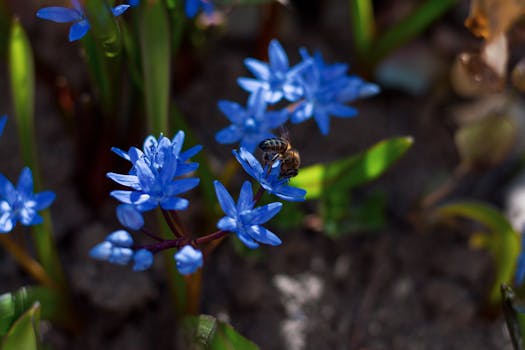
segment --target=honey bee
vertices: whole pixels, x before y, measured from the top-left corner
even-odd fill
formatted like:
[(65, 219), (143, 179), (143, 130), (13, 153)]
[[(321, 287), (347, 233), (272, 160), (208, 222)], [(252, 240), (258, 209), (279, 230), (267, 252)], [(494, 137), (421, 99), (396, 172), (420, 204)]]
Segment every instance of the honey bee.
[(280, 137), (265, 139), (258, 146), (263, 152), (263, 164), (266, 165), (271, 164), (277, 160), (281, 161), (280, 177), (285, 178), (295, 177), (298, 173), (298, 169), (300, 165), (300, 156), (298, 151), (292, 147), (290, 143), (286, 138)]

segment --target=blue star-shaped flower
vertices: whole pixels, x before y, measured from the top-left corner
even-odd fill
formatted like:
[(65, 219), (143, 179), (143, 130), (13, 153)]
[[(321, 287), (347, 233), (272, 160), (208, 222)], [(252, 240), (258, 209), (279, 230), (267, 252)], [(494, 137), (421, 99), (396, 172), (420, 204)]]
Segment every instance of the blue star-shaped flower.
[(233, 149), (233, 154), (246, 172), (252, 177), (268, 192), (282, 199), (289, 201), (303, 201), (306, 194), (305, 190), (287, 185), (290, 179), (286, 178), (280, 178), (280, 165), (278, 161), (274, 163), (270, 169), (267, 165), (264, 169), (258, 160), (249, 152), (245, 149), (241, 147), (238, 151)]
[(185, 5), (185, 11), (186, 15), (188, 18), (192, 18), (196, 16), (200, 9), (207, 15), (211, 15), (214, 11), (214, 6), (211, 0), (186, 0)]
[[(164, 150), (170, 148), (172, 153), (176, 155), (177, 167), (175, 177), (184, 175), (196, 170), (200, 165), (195, 162), (188, 162), (189, 159), (197, 154), (202, 149), (202, 145), (197, 145), (181, 153), (185, 137), (184, 131), (178, 131), (171, 141), (166, 137), (161, 134), (158, 139), (151, 135), (146, 138), (143, 145), (143, 152), (135, 147), (131, 147), (127, 152), (113, 146), (112, 151), (121, 157), (129, 161), (133, 164), (139, 159), (143, 158), (146, 163), (152, 168), (159, 169), (164, 164)], [(134, 165), (129, 172), (130, 176), (136, 173)]]
[[(46, 7), (38, 10), (36, 14), (37, 17), (59, 23), (66, 23), (73, 22), (69, 32), (69, 40), (70, 42), (78, 40), (85, 36), (90, 29), (90, 25), (82, 7), (78, 0), (70, 0), (74, 8), (58, 7)], [(112, 12), (114, 16), (119, 16), (127, 10), (131, 5), (119, 5), (112, 8)]]
[[(189, 203), (186, 199), (176, 197), (180, 194), (192, 189), (199, 184), (199, 178), (187, 178), (174, 180), (175, 178), (185, 172), (188, 168), (179, 171), (181, 160), (186, 161), (188, 154), (195, 154), (195, 147), (181, 154), (182, 143), (184, 134), (179, 132), (172, 142), (166, 138), (161, 138), (159, 143), (153, 138), (148, 138), (146, 144), (152, 144), (153, 148), (145, 147), (144, 153), (133, 147), (129, 152), (117, 151), (118, 154), (129, 160), (133, 164), (132, 171), (127, 175), (108, 172), (107, 176), (114, 181), (124, 186), (131, 187), (132, 190), (117, 190), (110, 193), (114, 198), (125, 204), (133, 204), (137, 210), (142, 212), (151, 210), (158, 206), (166, 210), (181, 210), (186, 209)], [(186, 163), (192, 170), (193, 167)]]
[(184, 275), (188, 275), (194, 272), (203, 265), (203, 255), (201, 251), (192, 247), (191, 245), (186, 245), (174, 254), (174, 258), (176, 262), (176, 266), (179, 272)]
[(52, 203), (55, 198), (55, 194), (51, 191), (45, 191), (38, 193), (33, 193), (33, 180), (31, 170), (25, 166), (20, 175), (16, 188), (4, 175), (0, 174), (0, 233), (6, 233), (12, 231), (18, 221), (23, 225), (28, 226), (36, 225), (43, 222), (43, 218), (39, 215), (37, 211), (45, 209)]
[(275, 38), (270, 42), (268, 51), (269, 63), (262, 62), (256, 59), (250, 58), (245, 59), (245, 64), (255, 77), (255, 79), (242, 77), (238, 79), (238, 84), (245, 90), (249, 92), (254, 93), (260, 89), (264, 90), (264, 97), (265, 101), (271, 104), (279, 102), (283, 97), (291, 102), (295, 101), (303, 95), (303, 89), (298, 80), (298, 74), (311, 63), (306, 59), (294, 67), (290, 69), (288, 58), (280, 43)]
[(304, 60), (313, 62), (303, 70), (300, 78), (304, 91), (303, 101), (301, 100), (291, 116), (292, 123), (299, 123), (305, 121), (313, 116), (319, 127), (322, 134), (326, 135), (329, 131), (329, 119), (331, 115), (345, 118), (352, 117), (357, 114), (357, 110), (344, 104), (353, 100), (359, 97), (366, 97), (378, 92), (377, 86), (372, 84), (368, 85), (360, 79), (346, 75), (347, 65), (339, 63), (328, 65), (323, 60), (322, 56), (318, 51), (312, 58), (305, 49), (301, 49), (301, 54)]
[(285, 110), (277, 111), (266, 111), (267, 103), (264, 98), (264, 93), (262, 89), (259, 89), (249, 97), (246, 109), (234, 102), (221, 100), (218, 104), (219, 108), (233, 124), (219, 131), (216, 135), (216, 141), (222, 144), (228, 144), (235, 143), (240, 141), (240, 146), (245, 148), (251, 152), (255, 151), (256, 146), (262, 141), (275, 136), (270, 130), (280, 126), (285, 123), (288, 118), (288, 114)]
[(216, 226), (223, 231), (234, 232), (243, 243), (248, 247), (252, 249), (259, 247), (258, 242), (274, 246), (281, 244), (281, 240), (273, 233), (260, 225), (266, 222), (275, 216), (282, 209), (282, 203), (278, 202), (271, 203), (254, 209), (254, 201), (253, 197), (252, 186), (249, 181), (245, 181), (241, 189), (237, 205), (224, 186), (218, 181), (214, 181), (216, 193), (219, 203), (226, 216), (220, 219)]

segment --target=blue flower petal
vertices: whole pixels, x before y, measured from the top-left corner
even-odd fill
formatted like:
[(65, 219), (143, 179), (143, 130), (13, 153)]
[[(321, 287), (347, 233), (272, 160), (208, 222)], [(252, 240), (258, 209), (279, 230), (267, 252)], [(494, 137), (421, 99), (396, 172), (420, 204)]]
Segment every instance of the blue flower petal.
[(117, 230), (112, 233), (106, 237), (106, 241), (110, 242), (111, 243), (115, 246), (120, 247), (130, 248), (133, 244), (133, 240), (131, 236), (127, 231), (123, 230)]
[(55, 193), (51, 191), (44, 191), (34, 195), (34, 201), (36, 202), (35, 209), (38, 210), (42, 210), (50, 206), (56, 197)]
[(231, 125), (221, 130), (216, 134), (215, 138), (218, 143), (223, 144), (229, 144), (237, 142), (241, 139), (242, 135), (242, 132), (240, 128), (236, 125)]
[(270, 79), (270, 68), (268, 64), (264, 62), (258, 60), (256, 59), (248, 58), (244, 60), (245, 65), (255, 77), (259, 80), (261, 80), (266, 81)]
[(86, 20), (81, 20), (81, 21), (74, 23), (71, 27), (69, 33), (69, 40), (70, 42), (75, 41), (80, 39), (86, 35), (90, 28), (90, 23)]
[(187, 199), (175, 197), (168, 197), (170, 198), (163, 199), (160, 203), (161, 208), (167, 210), (184, 210), (188, 207), (189, 203)]
[(149, 250), (145, 249), (140, 249), (134, 253), (133, 258), (134, 262), (133, 271), (143, 271), (149, 269), (152, 265), (154, 260), (154, 256), (153, 255)]
[(203, 265), (203, 255), (201, 251), (196, 249), (189, 245), (185, 245), (184, 247), (174, 254), (174, 258), (176, 262), (176, 266), (178, 270), (181, 274), (186, 275), (190, 274), (194, 272)]
[(268, 52), (271, 69), (276, 71), (285, 72), (288, 70), (289, 66), (288, 58), (283, 48), (277, 39), (273, 39), (270, 43)]
[(254, 205), (253, 192), (251, 183), (249, 181), (245, 181), (242, 186), (240, 192), (237, 204), (237, 212), (240, 213), (244, 211), (250, 210), (252, 209)]
[(118, 5), (112, 8), (112, 12), (115, 17), (119, 16), (125, 12), (129, 7), (130, 9), (130, 5), (124, 4), (120, 5)]
[(226, 189), (219, 181), (215, 180), (214, 183), (216, 194), (220, 205), (225, 214), (231, 217), (235, 217), (237, 212), (236, 206), (234, 201)]
[(141, 213), (137, 210), (135, 206), (128, 204), (120, 204), (116, 210), (117, 217), (120, 223), (127, 228), (134, 230), (140, 230), (144, 225), (144, 219)]
[(232, 232), (236, 231), (237, 227), (237, 223), (233, 218), (226, 216), (219, 220), (217, 224), (217, 228), (224, 231)]
[(94, 259), (100, 260), (107, 261), (109, 257), (111, 254), (111, 250), (113, 246), (110, 242), (106, 241), (103, 242), (98, 244), (91, 249), (89, 253), (89, 256)]
[(248, 228), (248, 232), (253, 239), (261, 243), (262, 243), (274, 246), (280, 245), (282, 242), (277, 235), (276, 235), (267, 229), (263, 227), (256, 225), (255, 225)]
[(2, 135), (7, 121), (7, 115), (4, 115), (0, 117), (0, 136)]
[(27, 195), (34, 193), (33, 192), (33, 179), (31, 170), (28, 167), (24, 167), (19, 177), (17, 185), (17, 190), (20, 194)]
[(73, 9), (62, 7), (46, 7), (38, 10), (36, 14), (37, 17), (43, 19), (52, 21), (58, 23), (63, 23), (74, 22), (82, 20), (82, 14), (77, 11)]
[(274, 202), (254, 209), (240, 214), (242, 220), (251, 224), (252, 225), (259, 225), (264, 223), (268, 221), (276, 215), (280, 211), (282, 207), (282, 203), (278, 202)]

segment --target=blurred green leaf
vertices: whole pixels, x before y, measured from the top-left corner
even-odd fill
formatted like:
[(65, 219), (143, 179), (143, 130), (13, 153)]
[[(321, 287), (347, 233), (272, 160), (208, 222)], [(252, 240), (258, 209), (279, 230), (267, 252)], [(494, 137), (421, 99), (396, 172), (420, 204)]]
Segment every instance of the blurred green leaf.
[(38, 350), (40, 345), (39, 325), (40, 319), (40, 306), (38, 302), (36, 302), (21, 316), (15, 322), (3, 339), (0, 348), (4, 350)]
[(378, 62), (393, 50), (412, 39), (425, 30), (431, 23), (437, 19), (456, 3), (456, 0), (427, 0), (411, 13), (408, 17), (396, 24), (392, 27), (384, 30), (382, 35), (378, 37), (371, 50), (371, 53), (366, 58), (374, 64)]
[(151, 133), (158, 135), (162, 132), (167, 132), (168, 128), (169, 99), (170, 83), (170, 31), (167, 14), (162, 1), (158, 0), (150, 0), (142, 6), (142, 16), (140, 24), (141, 46), (143, 69), (147, 119), (149, 128)]
[(345, 159), (335, 161), (328, 164), (317, 164), (300, 169), (298, 176), (291, 179), (290, 185), (308, 190), (305, 199), (315, 199), (320, 197), (324, 192), (335, 191), (346, 191), (352, 188), (375, 179), (383, 173), (412, 146), (414, 140), (410, 137), (397, 137), (379, 142), (364, 152)]
[(188, 316), (183, 321), (183, 329), (182, 329), (184, 345), (186, 349), (199, 350), (256, 350), (260, 348), (259, 347), (239, 334), (228, 324), (208, 315), (201, 315), (199, 316)]
[(113, 15), (110, 4), (105, 0), (90, 0), (84, 2), (84, 9), (90, 25), (90, 34), (93, 36), (103, 49), (104, 52), (107, 57), (115, 57), (120, 54), (122, 47), (122, 36), (117, 22), (117, 18)]
[(499, 289), (501, 284), (508, 284), (512, 281), (516, 263), (520, 248), (519, 234), (514, 230), (506, 218), (495, 208), (487, 204), (479, 202), (456, 202), (436, 208), (435, 213), (439, 217), (443, 218), (459, 216), (476, 221), (484, 225), (489, 231), (488, 239), (486, 243), (487, 248), (494, 258), (496, 266), (496, 273), (494, 282), (489, 297), (489, 301), (494, 304), (500, 301), (500, 291)]
[[(36, 148), (34, 126), (34, 101), (35, 87), (33, 55), (30, 43), (26, 34), (18, 21), (13, 20), (9, 41), (9, 71), (15, 119), (16, 119), (24, 163), (32, 169), (35, 193), (42, 189)], [(52, 225), (49, 210), (40, 212), (44, 219), (43, 223), (33, 227), (34, 238), (39, 258), (46, 272), (61, 286), (65, 287), (65, 278), (60, 263), (52, 235)]]
[(71, 325), (72, 320), (67, 313), (68, 309), (64, 305), (65, 300), (54, 290), (42, 287), (24, 287), (14, 292), (0, 295), (0, 337), (6, 334), (8, 330), (17, 319), (29, 308), (36, 302), (40, 303), (42, 311), (42, 319), (51, 320), (64, 326)]
[(375, 29), (374, 15), (373, 11), (372, 0), (350, 0), (350, 13), (352, 20), (352, 32), (356, 51), (360, 58), (364, 59), (369, 51), (374, 39)]
[(523, 334), (525, 334), (525, 309), (522, 305), (518, 305), (519, 303), (513, 290), (507, 284), (502, 284), (500, 288), (503, 310), (507, 326), (512, 342), (514, 350), (524, 350), (523, 341)]
[(12, 97), (14, 108), (14, 112), (18, 125), (18, 129), (23, 159), (34, 171), (37, 163), (33, 164), (36, 158), (34, 146), (34, 124), (33, 120), (34, 110), (34, 94), (35, 88), (34, 69), (33, 54), (29, 40), (19, 21), (15, 19), (12, 23), (9, 41), (9, 71)]

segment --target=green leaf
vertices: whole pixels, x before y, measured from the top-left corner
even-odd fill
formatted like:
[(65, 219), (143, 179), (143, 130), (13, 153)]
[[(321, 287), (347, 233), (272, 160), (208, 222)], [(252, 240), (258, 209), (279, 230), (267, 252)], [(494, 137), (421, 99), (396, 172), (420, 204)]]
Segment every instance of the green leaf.
[(352, 32), (356, 51), (361, 60), (365, 59), (373, 42), (375, 31), (374, 13), (373, 12), (372, 0), (350, 0), (350, 13), (352, 20)]
[(525, 309), (516, 298), (514, 291), (506, 284), (502, 284), (500, 288), (503, 310), (508, 330), (511, 337), (514, 350), (523, 350), (524, 348), (523, 334), (525, 334)]
[(158, 0), (152, 0), (145, 3), (141, 8), (142, 16), (140, 24), (141, 46), (143, 68), (146, 112), (149, 128), (151, 133), (158, 135), (162, 132), (167, 132), (168, 128), (169, 98), (170, 84), (170, 31), (167, 14), (162, 1)]
[(40, 315), (40, 305), (37, 301), (33, 306), (20, 317), (13, 325), (3, 339), (0, 348), (4, 350), (35, 350), (39, 349), (40, 343), (39, 327)]
[[(30, 43), (26, 34), (18, 21), (13, 20), (9, 41), (9, 71), (15, 119), (16, 119), (24, 163), (32, 169), (35, 192), (42, 189), (36, 149), (34, 126), (34, 95), (35, 87), (33, 55)], [(65, 286), (65, 280), (53, 239), (51, 220), (48, 209), (41, 212), (44, 219), (44, 223), (33, 227), (34, 237), (39, 258), (46, 272), (61, 286)]]
[(300, 169), (298, 176), (291, 179), (290, 185), (307, 190), (306, 199), (314, 199), (318, 198), (326, 191), (334, 191), (332, 190), (344, 191), (373, 180), (377, 178), (382, 174), (413, 145), (413, 141), (412, 137), (397, 137), (379, 142), (366, 151), (342, 160), (338, 160), (328, 164), (317, 164)]
[(66, 300), (56, 291), (48, 288), (40, 287), (24, 287), (14, 292), (0, 295), (0, 337), (5, 335), (16, 319), (37, 301), (41, 305), (42, 311), (42, 319), (50, 320), (65, 326), (76, 326), (71, 323), (75, 322), (68, 313), (68, 308), (65, 304)]
[(406, 18), (387, 30), (383, 31), (383, 35), (377, 39), (372, 49), (372, 53), (368, 58), (370, 62), (377, 63), (394, 49), (414, 38), (428, 27), (432, 22), (436, 20), (455, 4), (457, 0), (427, 0), (416, 9)]
[(12, 23), (9, 41), (9, 71), (12, 97), (14, 109), (14, 115), (18, 124), (18, 129), (22, 154), (25, 163), (29, 165), (34, 171), (36, 167), (34, 143), (34, 124), (33, 120), (34, 110), (34, 102), (35, 84), (33, 54), (29, 40), (19, 21), (15, 19)]
[(227, 350), (256, 350), (260, 348), (256, 345), (242, 336), (234, 330), (232, 326), (211, 316), (204, 315), (198, 316), (189, 316), (183, 319), (183, 326), (182, 331), (184, 344), (186, 349)]
[(437, 208), (434, 213), (443, 218), (459, 216), (473, 220), (483, 224), (489, 231), (489, 235), (486, 244), (495, 261), (496, 267), (496, 273), (494, 282), (489, 297), (489, 301), (494, 304), (500, 301), (500, 291), (499, 289), (501, 284), (508, 284), (512, 281), (516, 263), (520, 248), (519, 234), (512, 227), (506, 218), (495, 208), (487, 204), (479, 202), (454, 202), (456, 203), (447, 204)]
[(119, 55), (122, 49), (123, 43), (121, 32), (117, 22), (117, 18), (113, 15), (110, 4), (105, 0), (90, 0), (84, 2), (84, 9), (90, 25), (90, 35), (92, 35), (104, 50), (105, 56), (110, 57), (115, 57)]

